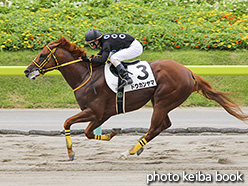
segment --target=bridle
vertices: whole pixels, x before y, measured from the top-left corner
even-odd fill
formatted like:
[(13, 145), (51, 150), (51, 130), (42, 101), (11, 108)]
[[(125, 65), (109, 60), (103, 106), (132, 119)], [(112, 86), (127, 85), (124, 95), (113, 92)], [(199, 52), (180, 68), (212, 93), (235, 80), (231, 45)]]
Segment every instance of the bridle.
[[(54, 70), (55, 69), (59, 69), (57, 68), (68, 66), (68, 65), (80, 62), (82, 62), (82, 59), (79, 59), (71, 61), (66, 63), (60, 64), (59, 63), (55, 55), (56, 50), (57, 52), (57, 47), (56, 47), (52, 49), (48, 46), (45, 47), (50, 51), (50, 52), (44, 60), (39, 64), (33, 60), (33, 62), (38, 69), (39, 73), (43, 75), (47, 72), (50, 71)], [(73, 89), (74, 92), (82, 87), (91, 79), (93, 70), (92, 69), (92, 65), (91, 63), (88, 67), (90, 72), (89, 73), (89, 78), (83, 83), (77, 87)], [(44, 68), (45, 66), (49, 61), (52, 55), (56, 64), (55, 66), (47, 68)]]
[[(43, 75), (45, 72), (50, 71), (54, 69), (58, 69), (60, 66), (60, 64), (59, 64), (57, 59), (55, 55), (55, 53), (57, 49), (56, 47), (51, 50), (52, 49), (48, 46), (46, 46), (49, 50), (50, 52), (44, 60), (39, 64), (33, 60), (33, 63), (38, 67), (38, 71)], [(48, 68), (44, 68), (45, 66), (49, 61), (52, 55), (52, 57), (53, 57), (56, 63), (56, 66)]]
[[(66, 63), (60, 64), (59, 63), (55, 55), (55, 53), (57, 50), (57, 48), (56, 47), (52, 49), (48, 46), (46, 46), (50, 52), (44, 60), (39, 64), (33, 60), (33, 62), (38, 68), (38, 70), (42, 75), (46, 72), (66, 66), (74, 63), (81, 62), (82, 60), (83, 59), (79, 59), (71, 61)], [(48, 63), (52, 55), (52, 57), (53, 57), (56, 63), (56, 65), (52, 67), (46, 68), (44, 68), (47, 63)]]

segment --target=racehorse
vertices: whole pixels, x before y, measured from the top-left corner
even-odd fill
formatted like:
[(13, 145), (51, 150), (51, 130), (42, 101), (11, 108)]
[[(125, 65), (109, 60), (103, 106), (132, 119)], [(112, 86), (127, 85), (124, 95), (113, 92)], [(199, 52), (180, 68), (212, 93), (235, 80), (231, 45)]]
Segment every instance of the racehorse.
[[(66, 39), (62, 36), (60, 39), (49, 44), (45, 47), (40, 52), (24, 71), (26, 77), (33, 79), (39, 75), (55, 69), (59, 70), (69, 85), (73, 89), (77, 102), (82, 110), (79, 113), (67, 119), (64, 123), (66, 142), (68, 153), (70, 160), (74, 159), (75, 153), (72, 149), (72, 142), (70, 134), (70, 128), (72, 124), (79, 122), (90, 122), (85, 130), (85, 134), (88, 139), (105, 140), (110, 140), (118, 133), (112, 130), (111, 133), (103, 135), (94, 135), (93, 131), (101, 125), (112, 116), (117, 114), (116, 109), (116, 96), (114, 92), (110, 90), (105, 81), (104, 74), (104, 65), (99, 65), (83, 62), (80, 57), (86, 54), (86, 50), (78, 47)], [(175, 61), (168, 59), (161, 59), (148, 62), (154, 75), (157, 85), (154, 87), (128, 92), (125, 95), (125, 109), (127, 113), (143, 107), (150, 99), (153, 106), (153, 112), (150, 127), (148, 131), (138, 142), (132, 149), (128, 150), (121, 154), (121, 158), (127, 158), (128, 155), (139, 154), (143, 151), (143, 146), (149, 142), (163, 131), (171, 126), (171, 122), (168, 113), (172, 110), (180, 105), (190, 96), (193, 91), (201, 94), (208, 99), (216, 101), (219, 104), (230, 114), (243, 121), (248, 121), (248, 116), (243, 113), (239, 106), (224, 93), (213, 89), (210, 83), (181, 64)]]

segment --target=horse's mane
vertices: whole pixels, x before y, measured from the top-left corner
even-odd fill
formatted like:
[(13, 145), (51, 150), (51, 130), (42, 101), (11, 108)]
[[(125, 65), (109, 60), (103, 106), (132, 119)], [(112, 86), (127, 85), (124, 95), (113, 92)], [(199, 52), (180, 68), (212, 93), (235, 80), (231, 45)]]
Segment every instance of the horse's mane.
[(63, 48), (70, 52), (74, 57), (81, 57), (82, 55), (86, 55), (86, 50), (82, 48), (78, 47), (77, 47), (75, 43), (72, 43), (63, 36), (60, 37), (62, 38), (58, 39), (60, 40), (54, 41), (51, 43), (50, 44), (54, 46)]

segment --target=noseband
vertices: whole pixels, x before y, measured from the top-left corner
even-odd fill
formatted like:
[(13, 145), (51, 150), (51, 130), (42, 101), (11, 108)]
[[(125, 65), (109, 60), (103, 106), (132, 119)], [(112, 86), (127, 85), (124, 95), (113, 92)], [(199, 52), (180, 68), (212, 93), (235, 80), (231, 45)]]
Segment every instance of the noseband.
[[(77, 63), (78, 62), (82, 62), (82, 59), (79, 59), (71, 61), (66, 63), (60, 64), (59, 63), (55, 55), (55, 53), (57, 50), (57, 48), (56, 47), (52, 49), (48, 46), (46, 46), (50, 52), (44, 60), (39, 64), (33, 60), (33, 62), (38, 68), (39, 73), (43, 75), (45, 74), (45, 72), (51, 71), (58, 68), (67, 66), (71, 64)], [(74, 92), (82, 87), (91, 79), (93, 70), (92, 69), (92, 64), (88, 65), (90, 64), (87, 63), (90, 70), (89, 77), (86, 81), (77, 87), (73, 89)], [(45, 66), (49, 61), (52, 55), (56, 63), (56, 65), (52, 67), (46, 68), (44, 68)]]

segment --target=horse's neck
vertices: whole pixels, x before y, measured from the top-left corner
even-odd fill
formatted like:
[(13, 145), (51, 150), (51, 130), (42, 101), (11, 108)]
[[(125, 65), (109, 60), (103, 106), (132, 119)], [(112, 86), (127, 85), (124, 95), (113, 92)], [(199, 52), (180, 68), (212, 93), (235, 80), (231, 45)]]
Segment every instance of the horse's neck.
[(86, 64), (80, 64), (80, 62), (74, 64), (72, 64), (68, 66), (61, 68), (60, 71), (64, 78), (72, 89), (74, 89), (76, 88), (86, 81), (89, 77), (89, 72), (88, 68)]

